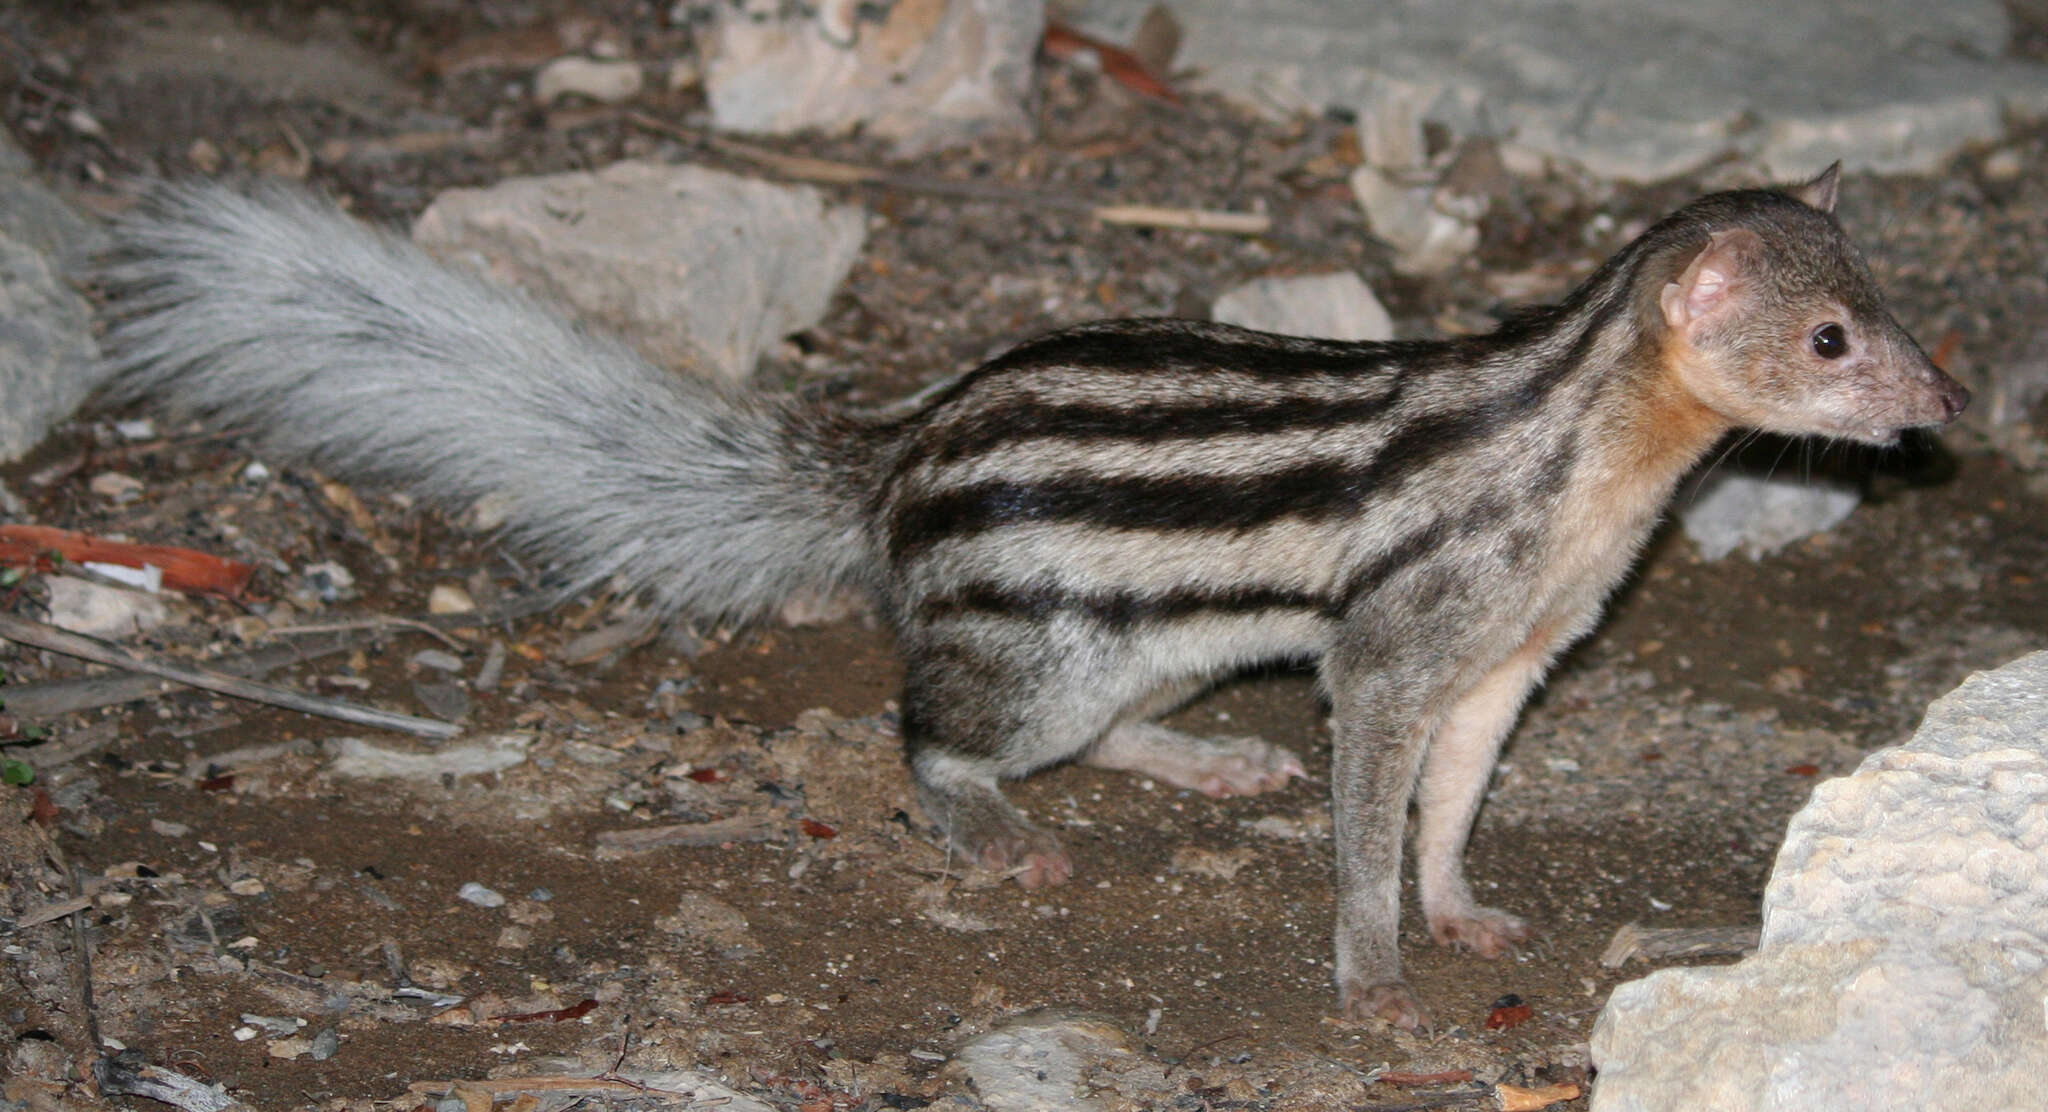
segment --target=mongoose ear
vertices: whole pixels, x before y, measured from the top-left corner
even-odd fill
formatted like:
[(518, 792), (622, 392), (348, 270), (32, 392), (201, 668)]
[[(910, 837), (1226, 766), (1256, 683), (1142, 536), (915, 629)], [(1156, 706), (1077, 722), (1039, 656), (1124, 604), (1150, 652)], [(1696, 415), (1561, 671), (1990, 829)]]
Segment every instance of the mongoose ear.
[(1841, 167), (1841, 160), (1837, 160), (1812, 180), (1790, 188), (1786, 191), (1796, 199), (1824, 213), (1832, 213), (1836, 205)]
[(1659, 299), (1667, 326), (1684, 334), (1704, 321), (1724, 316), (1744, 302), (1763, 248), (1762, 238), (1749, 229), (1740, 228), (1712, 233), (1708, 242), (1675, 281), (1666, 284)]

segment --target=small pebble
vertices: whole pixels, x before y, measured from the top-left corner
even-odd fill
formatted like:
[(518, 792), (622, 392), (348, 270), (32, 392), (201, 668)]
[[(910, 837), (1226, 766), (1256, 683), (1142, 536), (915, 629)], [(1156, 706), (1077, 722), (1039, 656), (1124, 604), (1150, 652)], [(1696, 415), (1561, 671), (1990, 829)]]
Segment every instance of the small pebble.
[(473, 599), (465, 589), (456, 584), (440, 584), (431, 589), (428, 604), (430, 614), (453, 614), (474, 612), (477, 608)]
[(2011, 147), (2005, 147), (1991, 153), (1983, 162), (1983, 173), (1986, 179), (1995, 182), (2015, 181), (2024, 171), (2024, 162), (2019, 151)]
[(330, 1026), (323, 1029), (313, 1036), (307, 1056), (316, 1061), (323, 1061), (333, 1057), (338, 1050), (340, 1038), (337, 1029)]
[(345, 567), (337, 563), (330, 561), (307, 566), (302, 573), (309, 589), (323, 602), (336, 602), (352, 591), (355, 581), (351, 572)]
[(503, 907), (506, 901), (504, 895), (476, 882), (466, 882), (458, 891), (459, 898), (476, 905), (489, 908)]
[(424, 649), (412, 655), (409, 663), (418, 667), (459, 674), (464, 671), (464, 663), (461, 658), (452, 653), (438, 649)]
[(644, 76), (638, 63), (623, 60), (603, 61), (573, 56), (557, 58), (541, 70), (535, 80), (535, 99), (543, 104), (548, 104), (564, 96), (579, 95), (604, 103), (615, 103), (629, 99), (640, 91), (644, 83)]
[(111, 471), (94, 476), (89, 482), (89, 489), (96, 495), (118, 503), (130, 502), (141, 495), (145, 485), (133, 476)]

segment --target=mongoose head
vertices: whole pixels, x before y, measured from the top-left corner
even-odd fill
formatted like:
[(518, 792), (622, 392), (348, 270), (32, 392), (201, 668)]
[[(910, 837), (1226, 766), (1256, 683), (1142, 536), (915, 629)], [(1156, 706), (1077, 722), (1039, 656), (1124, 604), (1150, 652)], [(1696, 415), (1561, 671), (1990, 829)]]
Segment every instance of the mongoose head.
[(1781, 190), (1751, 190), (1711, 195), (1676, 213), (1657, 230), (1668, 245), (1653, 253), (1668, 276), (1656, 298), (1666, 332), (1664, 355), (1669, 372), (1701, 403), (1737, 425), (1778, 433), (1819, 435), (1879, 445), (1894, 444), (1903, 429), (1947, 423), (1965, 408), (1969, 392), (1935, 365), (1890, 314), (1869, 267), (1832, 215), (1839, 176), (1839, 163), (1808, 183)]

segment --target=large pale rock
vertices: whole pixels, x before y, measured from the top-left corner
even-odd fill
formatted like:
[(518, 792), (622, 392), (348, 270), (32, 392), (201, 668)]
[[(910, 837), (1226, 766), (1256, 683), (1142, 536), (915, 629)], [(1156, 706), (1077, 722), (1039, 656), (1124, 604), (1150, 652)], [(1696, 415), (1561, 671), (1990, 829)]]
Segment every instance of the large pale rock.
[(0, 232), (51, 259), (58, 274), (81, 275), (91, 255), (107, 245), (107, 232), (37, 180), (34, 162), (12, 142), (11, 138), (0, 132)]
[(879, 4), (863, 0), (827, 0), (811, 5), (793, 5), (774, 0), (741, 0), (709, 6), (703, 77), (715, 124), (725, 129), (779, 133), (812, 129), (837, 133), (861, 126), (867, 133), (892, 140), (903, 154), (917, 153), (995, 132), (1022, 132), (1028, 124), (1023, 106), (1045, 22), (1044, 0), (903, 0)]
[(701, 168), (628, 161), (597, 171), (508, 180), (487, 189), (459, 189), (440, 194), (412, 229), (415, 240), (436, 254), (472, 264), (617, 331), (660, 361), (740, 379), (750, 374), (762, 349), (818, 321), (864, 239), (865, 214), (856, 206), (832, 206), (813, 188), (775, 184)]
[(1324, 274), (1259, 278), (1235, 288), (1219, 297), (1211, 312), (1216, 322), (1290, 335), (1343, 340), (1387, 340), (1393, 338), (1392, 318), (1368, 286), (1352, 271), (1341, 271)]
[(1367, 216), (1374, 234), (1395, 248), (1394, 267), (1405, 274), (1427, 275), (1445, 272), (1471, 256), (1480, 241), (1479, 220), (1485, 215), (1486, 199), (1465, 195), (1433, 183), (1410, 183), (1395, 173), (1370, 165), (1359, 166), (1349, 180), (1355, 197)]
[[(1389, 104), (1396, 120), (1434, 121), (1463, 134), (1491, 135), (1578, 163), (1602, 177), (1653, 181), (1697, 168), (1731, 150), (1755, 156), (1781, 178), (1813, 173), (1839, 156), (1852, 168), (1913, 173), (1932, 170), (1957, 148), (2002, 134), (2005, 114), (2033, 116), (2048, 110), (2048, 69), (2009, 57), (2010, 23), (2001, 0), (1787, 0), (1763, 5), (1740, 0), (1414, 0), (1263, 0), (1177, 0), (1171, 5), (1185, 32), (1176, 64), (1200, 71), (1206, 84), (1238, 99), (1281, 112), (1351, 107), (1366, 123), (1368, 155), (1379, 165), (1399, 165), (1406, 140), (1379, 127)], [(1128, 36), (1155, 0), (1077, 0), (1077, 23), (1114, 41)]]
[[(16, 459), (38, 444), (51, 425), (69, 415), (101, 378), (98, 351), (90, 332), (91, 308), (65, 281), (45, 254), (0, 232), (0, 400), (0, 460)], [(0, 193), (11, 187), (0, 179)]]
[(1823, 783), (1792, 823), (1764, 896), (1762, 936), (1757, 954), (1729, 968), (1665, 970), (1616, 988), (1593, 1033), (1592, 1054), (1599, 1071), (1592, 1107), (1605, 1112), (1682, 1108), (1975, 1110), (2042, 1107), (2041, 1080), (2048, 1070), (2048, 747), (2048, 653), (2036, 652), (1993, 672), (1979, 673), (1933, 704), (1911, 743), (1871, 754), (1855, 774)]
[(1718, 472), (1685, 489), (1677, 499), (1682, 527), (1708, 560), (1718, 560), (1739, 548), (1755, 560), (1804, 537), (1829, 530), (1846, 518), (1861, 501), (1861, 491), (1850, 483), (1818, 478), (1801, 480)]
[(68, 416), (103, 377), (98, 350), (90, 332), (91, 308), (72, 285), (90, 254), (105, 244), (105, 232), (36, 180), (33, 162), (6, 136), (0, 133), (0, 400), (0, 461), (18, 458), (41, 440), (52, 424)]

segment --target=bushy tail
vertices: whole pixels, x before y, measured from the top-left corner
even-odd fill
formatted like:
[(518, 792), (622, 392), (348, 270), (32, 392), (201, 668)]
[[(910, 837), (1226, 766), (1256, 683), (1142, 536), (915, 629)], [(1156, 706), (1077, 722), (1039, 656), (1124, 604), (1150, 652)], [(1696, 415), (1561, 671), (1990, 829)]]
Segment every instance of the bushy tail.
[(445, 268), (396, 235), (373, 230), (298, 192), (274, 187), (251, 197), (217, 185), (165, 186), (117, 225), (114, 251), (100, 272), (115, 310), (106, 340), (119, 393), (156, 396), (178, 409), (213, 415), (252, 432), (273, 454), (348, 478), (386, 482), (458, 511), (492, 495), (512, 542), (552, 562), (577, 588), (616, 579), (674, 615), (745, 620), (773, 609), (794, 592), (864, 583), (876, 563), (861, 512), (871, 467), (855, 422), (659, 369), (614, 340), (592, 336), (515, 292)]

